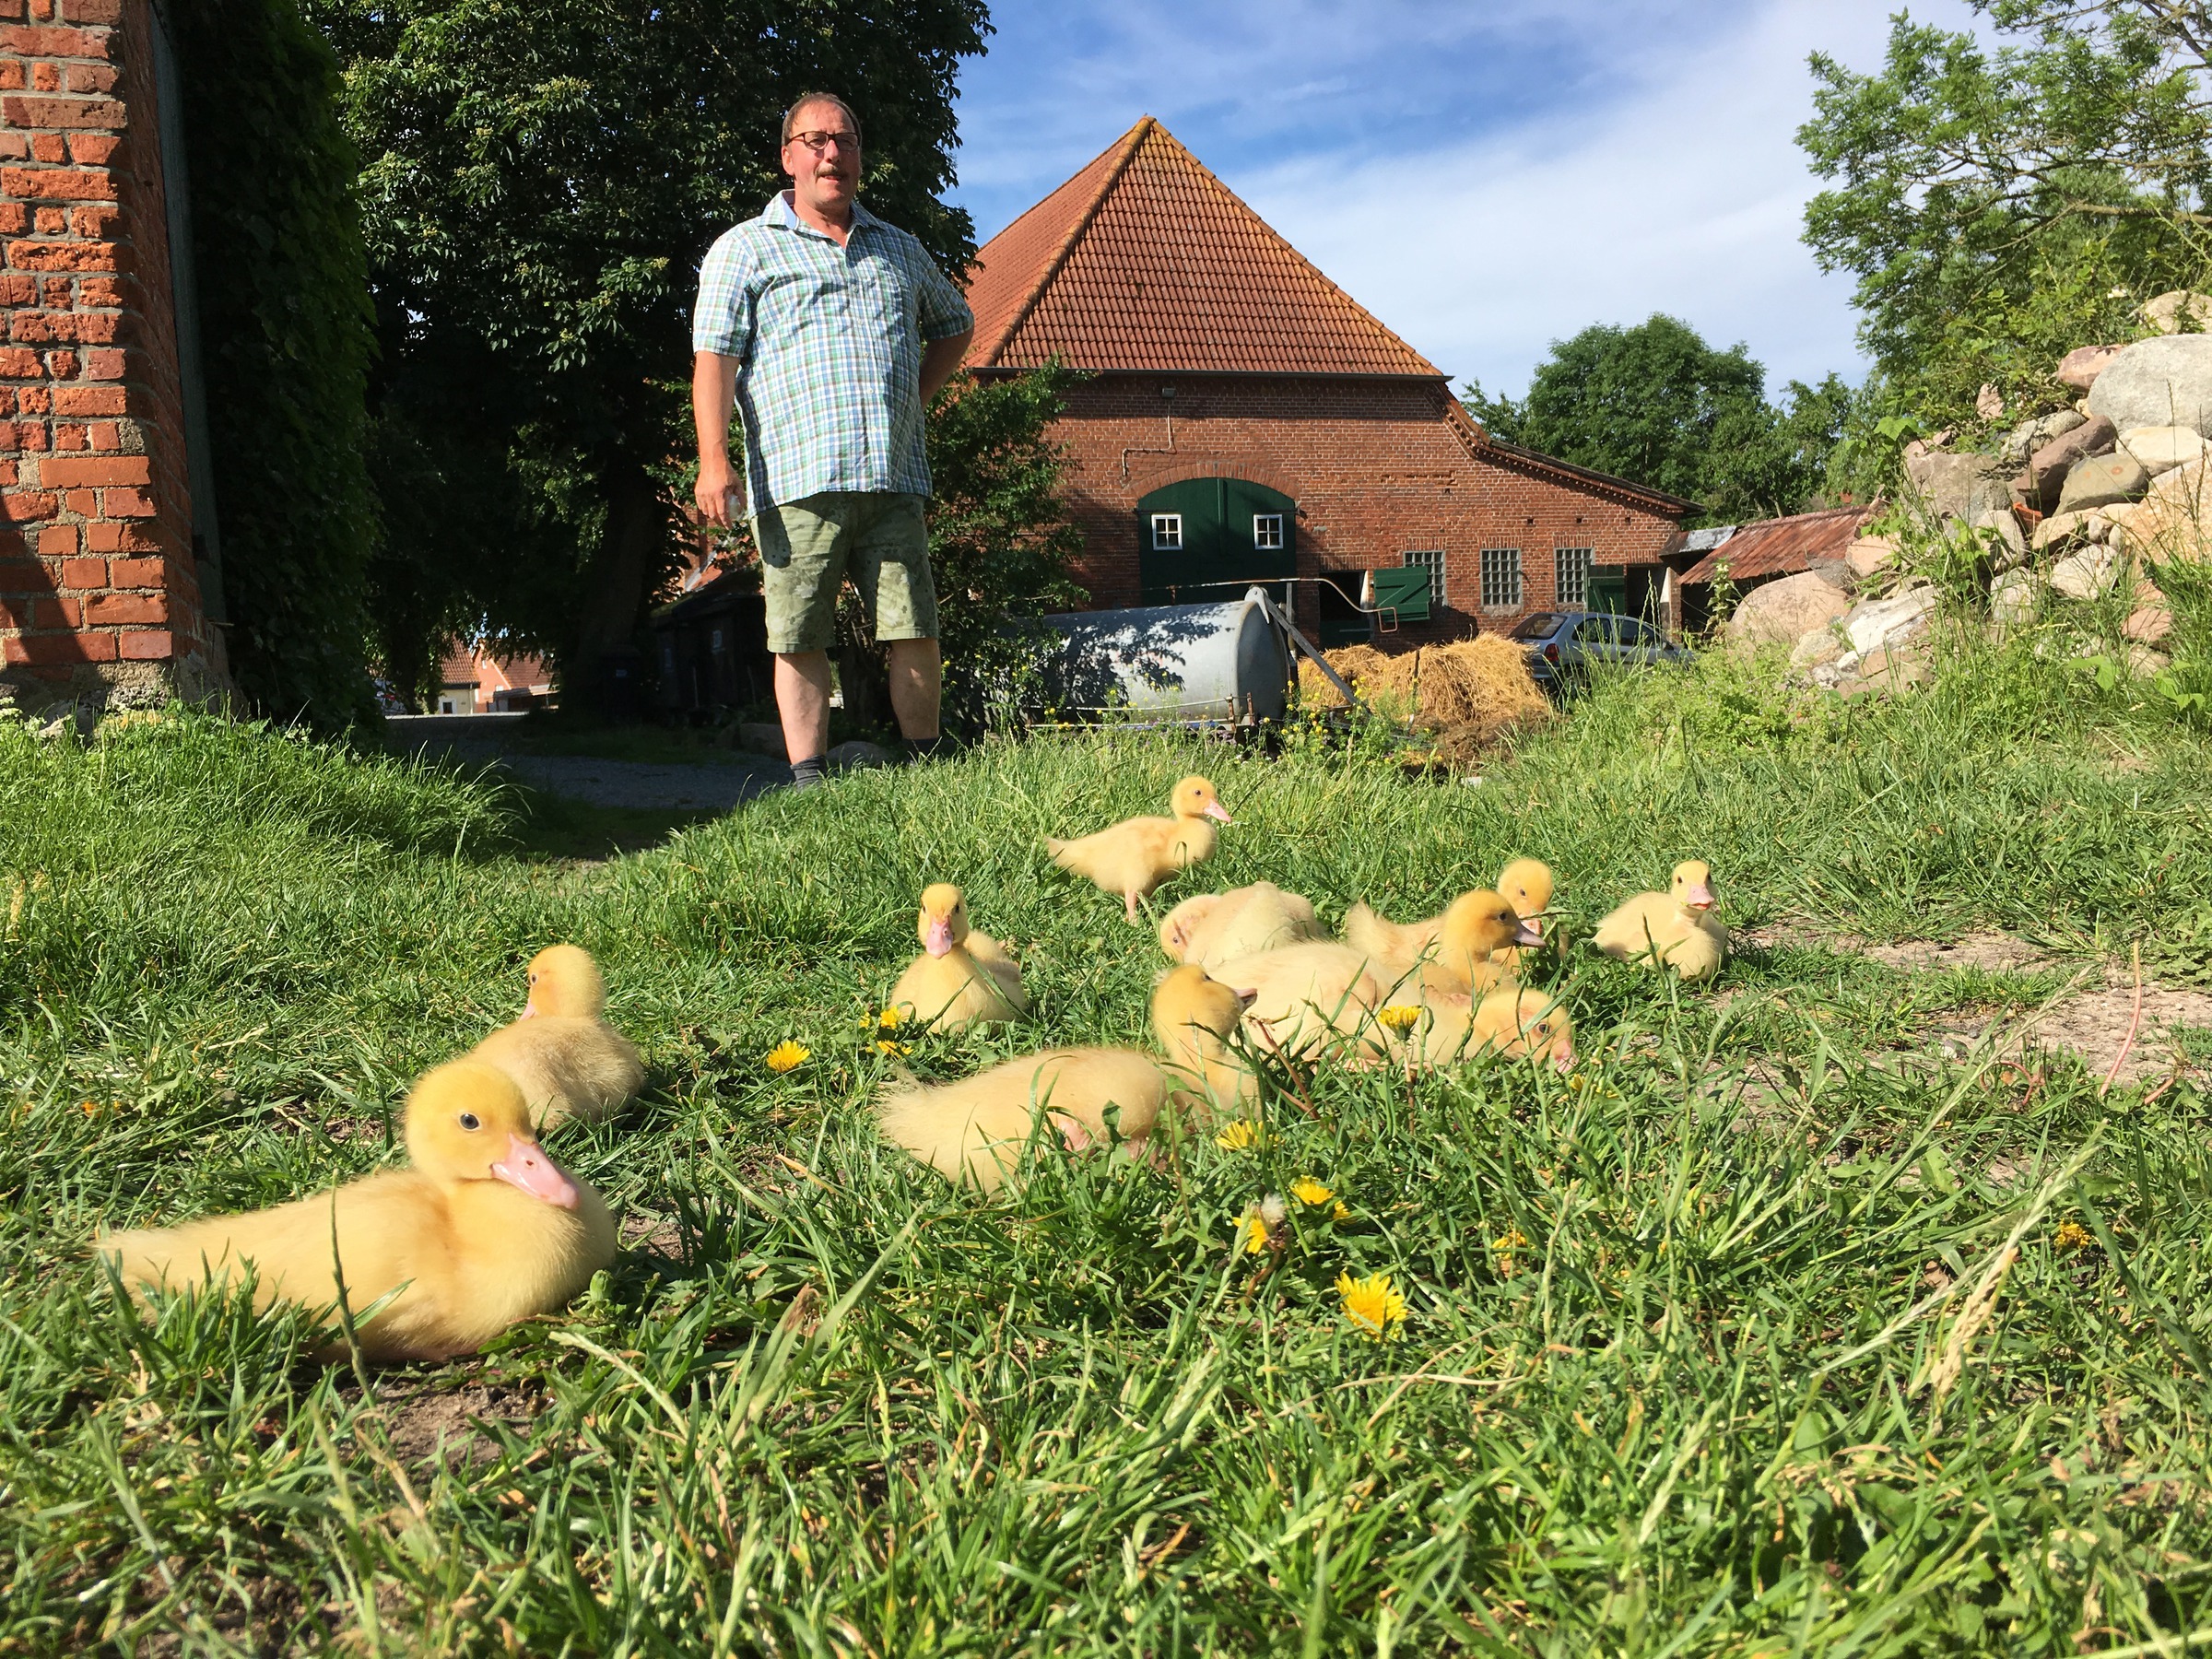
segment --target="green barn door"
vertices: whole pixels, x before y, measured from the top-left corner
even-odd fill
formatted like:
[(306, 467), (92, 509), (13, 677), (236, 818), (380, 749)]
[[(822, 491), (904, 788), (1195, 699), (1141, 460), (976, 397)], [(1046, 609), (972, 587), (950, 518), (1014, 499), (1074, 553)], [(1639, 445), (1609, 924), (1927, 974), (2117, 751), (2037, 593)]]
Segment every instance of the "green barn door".
[(1241, 478), (1209, 477), (1182, 480), (1142, 497), (1136, 512), (1143, 604), (1203, 603), (1237, 598), (1246, 583), (1287, 581), (1296, 575), (1295, 502), (1282, 493)]

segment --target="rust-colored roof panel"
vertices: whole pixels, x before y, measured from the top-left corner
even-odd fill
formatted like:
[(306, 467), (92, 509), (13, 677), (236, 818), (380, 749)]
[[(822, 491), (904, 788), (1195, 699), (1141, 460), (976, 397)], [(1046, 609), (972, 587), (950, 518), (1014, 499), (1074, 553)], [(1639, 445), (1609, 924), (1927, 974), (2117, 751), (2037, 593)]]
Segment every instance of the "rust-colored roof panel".
[(1027, 367), (1056, 357), (1075, 367), (1095, 370), (1351, 374), (1443, 378), (1434, 367), (1313, 266), (1148, 115), (1095, 159), (979, 251), (968, 296), (978, 319), (971, 367)]
[(1803, 572), (1817, 564), (1841, 560), (1871, 509), (1853, 505), (1742, 525), (1720, 547), (1690, 568), (1680, 579), (1687, 584), (1711, 582), (1724, 560), (1732, 582)]

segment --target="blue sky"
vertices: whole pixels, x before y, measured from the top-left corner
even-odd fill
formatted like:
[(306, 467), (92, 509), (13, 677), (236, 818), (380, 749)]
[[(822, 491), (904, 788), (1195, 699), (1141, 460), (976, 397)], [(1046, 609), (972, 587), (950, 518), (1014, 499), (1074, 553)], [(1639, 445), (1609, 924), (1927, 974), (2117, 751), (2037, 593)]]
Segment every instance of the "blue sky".
[[(1716, 345), (1747, 343), (1777, 391), (1785, 379), (1862, 373), (1847, 277), (1822, 276), (1798, 239), (1803, 204), (1817, 188), (1791, 136), (1811, 111), (1806, 53), (1819, 49), (1863, 71), (1878, 65), (1891, 6), (1865, 0), (1499, 0), (1451, 5), (1393, 0), (996, 0), (990, 53), (962, 74), (959, 200), (985, 239), (1150, 112), (1319, 266), (1450, 374), (1518, 394), (1552, 342), (1594, 322), (1634, 323), (1658, 310), (1685, 317)], [(1914, 19), (1969, 27), (1964, 0), (1914, 0)]]

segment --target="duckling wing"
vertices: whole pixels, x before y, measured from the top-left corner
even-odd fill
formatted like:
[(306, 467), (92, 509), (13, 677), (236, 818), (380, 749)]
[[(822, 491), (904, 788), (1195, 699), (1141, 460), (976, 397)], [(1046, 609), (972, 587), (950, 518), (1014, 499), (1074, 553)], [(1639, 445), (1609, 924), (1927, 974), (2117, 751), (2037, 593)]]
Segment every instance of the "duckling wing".
[(1677, 939), (1679, 929), (1673, 913), (1675, 906), (1669, 894), (1643, 893), (1635, 895), (1602, 920), (1592, 935), (1592, 944), (1603, 953), (1622, 960), (1648, 959), (1655, 949), (1663, 956), (1667, 947)]
[(1010, 1060), (956, 1084), (903, 1088), (885, 1096), (878, 1108), (878, 1124), (884, 1136), (956, 1182), (966, 1178), (986, 1194), (996, 1191), (1018, 1164), (1040, 1112), (1077, 1124), (1089, 1140), (1104, 1139), (1110, 1110), (1123, 1136), (1133, 1138), (1149, 1130), (1167, 1086), (1156, 1064), (1135, 1050), (1052, 1050)]

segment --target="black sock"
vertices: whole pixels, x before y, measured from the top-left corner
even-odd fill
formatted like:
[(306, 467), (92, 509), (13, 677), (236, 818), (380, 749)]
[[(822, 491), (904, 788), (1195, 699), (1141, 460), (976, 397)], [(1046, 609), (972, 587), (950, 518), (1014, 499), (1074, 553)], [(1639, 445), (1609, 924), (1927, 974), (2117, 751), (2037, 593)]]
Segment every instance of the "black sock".
[(792, 782), (794, 788), (804, 789), (818, 786), (826, 782), (826, 756), (818, 756), (791, 762)]
[(924, 738), (905, 738), (905, 746), (911, 757), (917, 759), (933, 759), (940, 755), (945, 739), (941, 735)]

